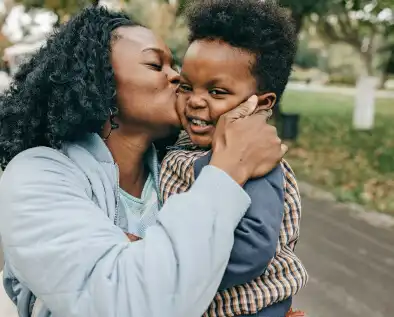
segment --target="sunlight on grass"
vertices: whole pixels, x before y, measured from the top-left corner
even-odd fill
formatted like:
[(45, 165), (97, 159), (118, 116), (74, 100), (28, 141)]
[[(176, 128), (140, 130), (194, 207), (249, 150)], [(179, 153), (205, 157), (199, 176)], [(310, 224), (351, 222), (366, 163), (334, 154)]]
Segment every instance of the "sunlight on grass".
[[(325, 114), (334, 113), (347, 114), (351, 115), (354, 107), (354, 97), (343, 95), (336, 95), (328, 93), (304, 92), (288, 90), (284, 95), (282, 101), (284, 111), (304, 114), (318, 114), (320, 113)], [(376, 114), (389, 115), (394, 116), (394, 99), (377, 99), (376, 106)]]
[(293, 91), (288, 91), (282, 101), (283, 111), (301, 114), (300, 129), (300, 134), (296, 143), (292, 145), (288, 158), (299, 177), (331, 190), (341, 200), (360, 203), (381, 211), (394, 212), (394, 99), (377, 99), (375, 127), (372, 131), (353, 131), (352, 126), (352, 120), (353, 98), (349, 96)]

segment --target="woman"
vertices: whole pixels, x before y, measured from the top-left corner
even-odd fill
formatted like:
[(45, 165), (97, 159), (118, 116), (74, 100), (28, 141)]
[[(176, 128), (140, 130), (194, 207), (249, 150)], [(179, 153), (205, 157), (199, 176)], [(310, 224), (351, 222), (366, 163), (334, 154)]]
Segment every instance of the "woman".
[[(5, 254), (4, 284), (8, 294), (17, 305), (20, 316), (98, 317), (103, 316), (151, 317), (200, 316), (213, 298), (225, 269), (233, 242), (233, 230), (250, 204), (249, 198), (238, 184), (243, 184), (248, 178), (266, 175), (284, 155), (275, 129), (268, 126), (262, 116), (249, 116), (256, 106), (247, 102), (228, 114), (218, 122), (211, 165), (205, 168), (191, 190), (170, 200), (162, 207), (156, 193), (158, 161), (152, 143), (170, 135), (179, 124), (175, 109), (178, 74), (172, 67), (172, 59), (169, 48), (149, 30), (138, 25), (122, 14), (91, 8), (85, 10), (50, 38), (46, 47), (40, 50), (18, 73), (14, 83), (1, 99), (0, 114), (0, 160), (5, 170), (0, 182), (0, 228)], [(145, 239), (131, 243), (136, 232)]]

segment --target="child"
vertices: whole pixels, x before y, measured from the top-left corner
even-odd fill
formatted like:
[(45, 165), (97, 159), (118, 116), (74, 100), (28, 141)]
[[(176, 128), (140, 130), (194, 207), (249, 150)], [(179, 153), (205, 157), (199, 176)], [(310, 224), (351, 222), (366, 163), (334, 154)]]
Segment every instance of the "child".
[[(164, 201), (174, 194), (188, 190), (202, 168), (209, 163), (212, 138), (219, 117), (253, 95), (257, 95), (259, 109), (269, 111), (282, 94), (289, 77), (296, 49), (296, 36), (291, 22), (283, 9), (274, 4), (257, 0), (202, 0), (189, 7), (186, 14), (190, 30), (190, 45), (184, 58), (178, 94), (178, 113), (185, 131), (163, 160), (160, 176), (160, 190)], [(263, 178), (249, 181), (244, 185), (253, 203), (236, 229), (234, 236), (234, 245), (220, 289), (204, 316), (245, 316), (250, 315), (262, 317), (304, 316), (290, 311), (292, 297), (307, 283), (307, 273), (301, 262), (293, 252), (299, 237), (300, 199), (294, 174), (286, 162), (282, 161), (279, 167)]]

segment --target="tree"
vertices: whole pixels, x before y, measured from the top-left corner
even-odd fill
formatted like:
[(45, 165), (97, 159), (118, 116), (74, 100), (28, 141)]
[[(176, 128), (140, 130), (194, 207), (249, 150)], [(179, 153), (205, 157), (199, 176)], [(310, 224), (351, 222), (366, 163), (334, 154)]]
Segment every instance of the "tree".
[(387, 81), (390, 74), (394, 74), (394, 13), (394, 0), (381, 0), (380, 5), (387, 12), (386, 16), (388, 17), (389, 24), (385, 31), (384, 36), (386, 44), (382, 47), (381, 47), (379, 52), (385, 57), (380, 65), (381, 67), (381, 76), (379, 86), (381, 89), (385, 88), (385, 84)]
[(384, 89), (390, 74), (394, 74), (394, 35), (393, 37), (394, 31), (394, 23), (390, 25), (385, 31), (384, 36), (385, 40), (385, 44), (379, 48), (378, 53), (382, 56), (381, 61), (378, 67), (381, 69), (381, 74), (379, 84), (379, 89)]
[(182, 15), (186, 6), (189, 1), (190, 0), (164, 0), (162, 1), (168, 4), (174, 8), (176, 13), (176, 16), (178, 16)]
[(364, 64), (364, 68), (360, 74), (363, 75), (358, 82), (356, 96), (356, 105), (354, 109), (353, 122), (354, 128), (369, 130), (373, 128), (374, 110), (374, 93), (375, 78), (363, 76), (375, 76), (379, 68), (377, 63), (378, 59), (382, 59), (382, 45), (390, 33), (389, 29), (392, 27), (393, 21), (392, 15), (393, 11), (388, 6), (393, 1), (361, 0), (331, 0), (330, 6), (325, 13), (313, 16), (313, 19), (321, 36), (332, 42), (341, 42), (346, 43), (353, 47), (359, 54)]
[[(294, 21), (297, 35), (299, 34), (304, 24), (305, 19), (314, 13), (319, 13), (323, 11), (325, 7), (331, 0), (296, 0), (298, 1), (290, 0), (276, 0), (280, 5), (284, 7), (289, 9), (291, 15)], [(274, 107), (273, 116), (277, 122), (281, 120), (281, 116), (282, 110), (281, 112), (280, 102)]]
[(367, 75), (373, 75), (377, 72), (376, 63), (376, 58), (380, 57), (379, 52), (379, 47), (382, 43), (387, 29), (390, 23), (381, 17), (381, 14), (384, 9), (379, 1), (361, 0), (331, 0), (330, 5), (325, 12), (318, 15), (313, 15), (312, 19), (315, 24), (320, 35), (330, 42), (335, 43), (341, 42), (349, 44), (359, 53), (364, 65), (363, 73)]
[(315, 13), (319, 14), (319, 13), (324, 11), (331, 1), (332, 0), (296, 0), (298, 1), (290, 0), (278, 0), (278, 3), (284, 7), (288, 8), (295, 23), (297, 34), (299, 34), (303, 26), (304, 20), (312, 14)]
[(61, 0), (16, 0), (16, 2), (24, 5), (27, 11), (34, 9), (39, 9), (44, 8), (53, 11), (57, 15), (58, 19), (57, 24), (63, 23), (69, 19), (73, 15), (85, 7), (92, 4), (97, 5), (99, 1), (85, 0), (69, 0), (65, 1)]
[(172, 51), (177, 62), (181, 60), (186, 50), (188, 44), (187, 39), (188, 30), (184, 18), (180, 13), (180, 6), (185, 5), (186, 1), (170, 0), (151, 0), (148, 2), (145, 0), (134, 0), (128, 2), (125, 6), (126, 11), (136, 20), (149, 27), (157, 34), (164, 39)]
[(0, 16), (0, 25), (2, 26), (5, 22), (8, 16), (15, 4), (13, 0), (4, 0), (3, 2), (4, 10)]

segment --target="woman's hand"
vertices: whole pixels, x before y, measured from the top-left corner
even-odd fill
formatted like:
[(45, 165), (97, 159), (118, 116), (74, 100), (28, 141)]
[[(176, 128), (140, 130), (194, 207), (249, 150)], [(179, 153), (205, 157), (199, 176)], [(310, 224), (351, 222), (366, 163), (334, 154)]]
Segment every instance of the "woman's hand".
[(277, 134), (277, 129), (267, 123), (268, 115), (263, 111), (259, 111), (255, 112), (257, 105), (257, 97), (253, 96), (245, 102), (231, 111), (225, 114), (219, 119), (214, 136), (212, 146), (213, 154), (210, 164), (221, 169), (231, 176), (237, 182), (242, 185), (250, 178), (261, 177), (270, 172), (280, 161), (287, 151), (287, 147), (281, 143), (281, 141)]

